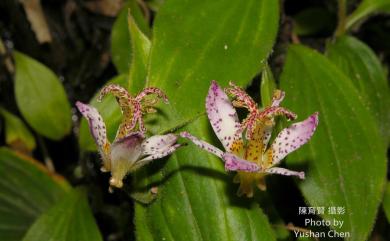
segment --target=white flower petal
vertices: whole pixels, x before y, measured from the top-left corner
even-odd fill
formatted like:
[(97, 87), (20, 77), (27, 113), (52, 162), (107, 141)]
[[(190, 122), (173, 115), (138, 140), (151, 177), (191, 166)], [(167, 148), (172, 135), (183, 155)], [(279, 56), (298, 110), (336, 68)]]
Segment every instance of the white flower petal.
[(143, 154), (148, 155), (164, 152), (165, 150), (169, 148), (174, 144), (175, 144), (177, 140), (177, 136), (173, 134), (169, 134), (165, 135), (156, 135), (151, 137), (147, 139), (142, 143), (143, 153)]
[(233, 142), (241, 138), (240, 134), (240, 124), (238, 120), (237, 114), (230, 101), (225, 93), (218, 85), (215, 81), (212, 81), (206, 100), (206, 108), (208, 117), (215, 133), (223, 145), (226, 151), (231, 151), (230, 148)]
[(146, 165), (148, 163), (153, 160), (162, 158), (171, 154), (178, 149), (181, 145), (179, 144), (175, 144), (171, 146), (168, 146), (170, 147), (164, 149), (160, 149), (160, 151), (146, 157), (138, 161), (137, 162), (134, 168), (137, 169), (142, 166)]
[(77, 107), (83, 116), (87, 119), (90, 129), (90, 131), (96, 143), (99, 147), (101, 147), (105, 144), (107, 140), (106, 135), (106, 127), (101, 116), (97, 110), (97, 109), (93, 107), (78, 101), (76, 104)]
[(261, 169), (260, 168), (256, 163), (244, 160), (240, 158), (233, 154), (229, 153), (225, 153), (223, 156), (223, 158), (225, 161), (225, 170), (230, 171), (236, 171), (253, 172), (257, 172)]
[(274, 174), (278, 174), (288, 176), (296, 176), (300, 178), (300, 179), (304, 179), (305, 177), (305, 173), (303, 172), (298, 172), (289, 170), (284, 168), (274, 167), (266, 170), (267, 173)]
[(83, 116), (87, 119), (90, 131), (93, 138), (98, 148), (98, 150), (103, 159), (104, 167), (103, 167), (106, 171), (110, 171), (110, 159), (109, 161), (110, 144), (107, 139), (105, 122), (104, 124), (103, 119), (99, 113), (96, 108), (83, 103), (77, 100), (76, 105)]
[(218, 148), (212, 145), (193, 136), (190, 133), (186, 132), (181, 132), (180, 135), (181, 137), (186, 138), (190, 140), (196, 145), (202, 149), (203, 149), (221, 158), (222, 158), (223, 152)]
[(272, 165), (278, 164), (285, 156), (294, 151), (309, 141), (313, 134), (318, 124), (318, 113), (316, 112), (305, 120), (294, 124), (289, 127), (284, 129), (279, 133), (271, 147), (272, 153)]

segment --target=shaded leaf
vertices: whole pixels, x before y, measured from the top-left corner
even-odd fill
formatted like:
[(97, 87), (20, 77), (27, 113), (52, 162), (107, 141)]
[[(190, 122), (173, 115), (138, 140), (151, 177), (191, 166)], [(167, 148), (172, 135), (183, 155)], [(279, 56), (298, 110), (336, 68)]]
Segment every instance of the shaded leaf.
[(268, 64), (266, 64), (263, 69), (261, 77), (261, 90), (260, 88), (261, 96), (261, 105), (264, 106), (269, 106), (272, 102), (273, 93), (276, 88), (276, 85), (274, 77), (270, 68)]
[(353, 83), (365, 99), (364, 103), (368, 108), (376, 119), (379, 127), (380, 133), (386, 141), (390, 140), (390, 90), (386, 76), (386, 75), (378, 58), (370, 48), (362, 42), (353, 37), (345, 36), (339, 38), (333, 43), (328, 46), (327, 50), (327, 54), (330, 60), (336, 64), (353, 82)]
[(46, 168), (36, 161), (28, 157), (14, 152), (7, 148), (2, 147), (0, 151), (0, 240), (5, 241), (20, 240), (37, 217), (63, 197), (70, 188), (63, 178), (54, 174), (48, 172)]
[[(153, 121), (152, 132), (156, 132), (169, 129), (196, 117), (205, 110), (204, 101), (212, 79), (216, 79), (223, 86), (227, 86), (229, 80), (233, 80), (242, 86), (248, 85), (253, 77), (258, 73), (274, 42), (278, 23), (278, 1), (192, 1), (172, 0), (166, 2), (159, 11), (155, 21), (148, 80), (147, 85), (159, 87), (166, 92), (170, 100), (170, 105), (160, 105), (160, 112)], [(275, 240), (274, 235), (266, 217), (258, 206), (250, 200), (236, 197), (237, 186), (232, 184), (232, 178), (224, 172), (222, 162), (218, 159), (192, 146), (186, 146), (171, 156), (166, 164), (162, 159), (137, 173), (136, 184), (148, 187), (157, 185), (159, 189), (158, 198), (148, 206), (136, 205), (136, 238), (140, 240)], [(209, 124), (204, 115), (184, 127), (193, 134), (209, 141), (213, 140)], [(154, 170), (153, 166), (157, 168), (164, 166), (162, 170)]]
[(31, 127), (40, 134), (54, 140), (58, 140), (62, 138), (70, 132), (72, 123), (70, 106), (64, 89), (58, 77), (48, 68), (39, 62), (19, 52), (14, 52), (14, 57), (16, 65), (15, 86), (15, 95), (18, 107), (21, 113)]
[[(114, 140), (119, 125), (121, 121), (122, 117), (121, 111), (118, 105), (114, 96), (110, 95), (103, 98), (102, 102), (98, 102), (97, 100), (100, 90), (91, 98), (89, 104), (97, 108), (103, 119), (106, 125), (107, 131), (107, 136), (109, 140)], [(80, 125), (79, 136), (79, 145), (81, 149), (90, 151), (94, 151), (97, 149), (94, 141), (91, 135), (86, 119), (82, 118)], [(112, 79), (108, 83), (118, 84), (122, 86), (126, 86), (127, 80), (127, 75), (121, 75)]]
[(111, 48), (112, 60), (115, 66), (119, 73), (124, 74), (128, 74), (132, 56), (132, 50), (130, 36), (128, 28), (128, 11), (129, 7), (133, 16), (139, 27), (144, 33), (149, 34), (150, 30), (149, 31), (148, 23), (145, 19), (139, 6), (138, 5), (136, 0), (129, 0), (127, 4), (123, 8), (117, 18), (113, 26), (111, 34)]
[(373, 14), (382, 12), (383, 13), (389, 13), (390, 11), (390, 1), (388, 0), (363, 0), (359, 5), (351, 14), (347, 19), (346, 26), (347, 28), (351, 28), (353, 25), (362, 21), (366, 18)]
[[(343, 227), (335, 231), (349, 231), (351, 236), (348, 240), (366, 240), (373, 226), (378, 206), (381, 200), (381, 194), (383, 190), (386, 171), (385, 149), (378, 132), (375, 120), (363, 104), (358, 92), (350, 80), (334, 65), (326, 58), (320, 54), (300, 45), (289, 48), (285, 65), (281, 78), (281, 88), (286, 91), (286, 99), (283, 104), (295, 111), (301, 119), (316, 111), (319, 111), (319, 125), (312, 139), (302, 148), (288, 157), (287, 164), (293, 169), (306, 169), (306, 179), (299, 182), (299, 186), (310, 206), (339, 207), (345, 207), (345, 214), (337, 217), (326, 212), (322, 217), (327, 220), (338, 218), (344, 221)], [(362, 203), (362, 197), (368, 197)]]
[(23, 150), (29, 152), (36, 148), (36, 143), (34, 137), (28, 129), (21, 119), (4, 109), (0, 107), (0, 114), (3, 116), (5, 124), (5, 132), (6, 144), (12, 147), (17, 150)]
[[(280, 210), (277, 209), (274, 202), (273, 198), (270, 196), (269, 192), (272, 191), (268, 186), (267, 188), (268, 190), (264, 192), (259, 192), (255, 195), (254, 199), (257, 200), (260, 205), (263, 209), (265, 214), (269, 220), (270, 223), (272, 223), (272, 228), (274, 232), (275, 236), (277, 240), (289, 240), (287, 239), (291, 236), (290, 234), (290, 230), (288, 229), (288, 225), (285, 224), (284, 221), (280, 215)], [(269, 185), (269, 183), (266, 184)]]
[(49, 240), (64, 241), (87, 240), (91, 240), (96, 241), (103, 240), (97, 225), (92, 214), (90, 207), (89, 207), (85, 193), (79, 190), (74, 190), (69, 193), (59, 202), (40, 216), (28, 231), (26, 235), (23, 239), (25, 241), (34, 241)]
[(336, 24), (336, 17), (326, 9), (317, 7), (311, 7), (313, 8), (308, 8), (301, 11), (293, 16), (294, 24), (294, 32), (299, 35), (304, 36), (311, 35), (319, 33), (323, 34), (325, 33), (329, 33), (335, 28)]

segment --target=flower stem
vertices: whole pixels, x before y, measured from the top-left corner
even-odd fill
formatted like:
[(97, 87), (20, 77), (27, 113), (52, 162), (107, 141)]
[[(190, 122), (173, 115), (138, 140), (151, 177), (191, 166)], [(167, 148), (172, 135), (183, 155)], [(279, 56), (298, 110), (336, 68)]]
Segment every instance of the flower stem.
[(335, 34), (336, 37), (340, 36), (344, 34), (346, 29), (346, 23), (347, 5), (346, 0), (338, 0), (338, 24)]
[(50, 172), (55, 172), (55, 168), (52, 160), (49, 154), (46, 146), (43, 139), (40, 135), (37, 135), (37, 139), (43, 156), (44, 157), (44, 161), (46, 166)]

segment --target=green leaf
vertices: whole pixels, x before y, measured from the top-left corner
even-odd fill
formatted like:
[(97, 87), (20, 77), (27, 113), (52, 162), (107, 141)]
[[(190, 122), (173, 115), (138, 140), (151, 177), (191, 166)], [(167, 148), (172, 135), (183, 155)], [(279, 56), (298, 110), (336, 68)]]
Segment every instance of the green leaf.
[(262, 73), (261, 82), (261, 103), (263, 107), (271, 105), (272, 101), (273, 93), (276, 88), (276, 84), (271, 70), (268, 64), (266, 64), (263, 69)]
[(49, 240), (64, 241), (87, 240), (91, 240), (96, 241), (103, 240), (97, 225), (95, 221), (87, 201), (85, 193), (79, 190), (74, 190), (68, 194), (68, 195), (55, 205), (40, 216), (28, 231), (26, 235), (23, 239), (25, 241), (34, 241)]
[[(114, 96), (110, 95), (106, 96), (101, 102), (97, 102), (97, 98), (100, 92), (100, 89), (92, 98), (89, 103), (91, 105), (97, 108), (103, 119), (106, 125), (107, 131), (107, 136), (110, 141), (114, 139), (119, 125), (121, 121), (122, 117), (121, 111), (118, 105)], [(85, 118), (82, 118), (80, 125), (79, 136), (79, 145), (81, 149), (89, 151), (96, 151), (96, 146), (89, 129), (88, 124)], [(107, 84), (111, 83), (118, 84), (122, 86), (126, 86), (127, 80), (127, 75), (120, 75), (110, 80)]]
[(21, 113), (31, 127), (40, 134), (54, 140), (58, 140), (62, 138), (70, 132), (72, 123), (70, 106), (64, 89), (58, 77), (48, 68), (39, 62), (19, 52), (14, 51), (14, 57), (16, 65), (15, 88), (15, 96), (18, 107)]
[[(161, 7), (155, 21), (148, 80), (148, 85), (159, 87), (166, 92), (170, 100), (170, 105), (160, 105), (160, 113), (155, 115), (153, 132), (157, 133), (179, 125), (198, 116), (205, 111), (204, 102), (211, 80), (216, 79), (223, 86), (227, 86), (229, 79), (242, 86), (246, 86), (259, 71), (270, 51), (275, 39), (278, 23), (278, 1), (253, 0), (249, 1), (193, 1), (169, 0)], [(238, 187), (232, 183), (232, 178), (224, 170), (220, 160), (193, 146), (189, 145), (172, 155), (167, 162), (160, 160), (137, 173), (136, 183), (146, 188), (158, 185), (159, 191), (157, 199), (149, 205), (136, 204), (136, 235), (139, 240), (275, 240), (274, 235), (266, 217), (258, 206), (249, 199), (237, 197), (235, 193)], [(213, 138), (208, 120), (203, 116), (184, 127), (193, 134), (211, 142)], [(155, 170), (152, 167), (163, 168)]]
[(382, 205), (384, 209), (385, 213), (386, 216), (389, 223), (390, 223), (390, 183), (388, 182), (387, 182), (385, 191), (383, 200), (383, 204)]
[[(366, 240), (373, 226), (383, 190), (386, 171), (386, 151), (378, 131), (375, 120), (365, 107), (358, 93), (351, 80), (346, 76), (324, 56), (313, 50), (297, 45), (289, 48), (284, 69), (281, 78), (281, 87), (286, 93), (286, 98), (283, 105), (296, 112), (301, 120), (316, 111), (319, 111), (319, 125), (312, 139), (304, 146), (294, 153), (288, 156), (287, 163), (291, 169), (306, 170), (306, 179), (299, 182), (299, 186), (304, 196), (311, 206), (338, 207), (345, 207), (345, 215), (332, 215), (327, 212), (321, 216), (327, 220), (339, 219), (345, 222), (342, 228), (335, 230), (350, 232), (351, 237), (347, 240)], [(363, 203), (361, 197), (366, 197)]]
[(129, 0), (127, 4), (123, 8), (117, 18), (113, 26), (111, 34), (111, 48), (112, 60), (115, 66), (119, 73), (124, 74), (128, 74), (132, 56), (132, 50), (131, 45), (130, 34), (128, 30), (128, 9), (130, 8), (133, 16), (139, 27), (144, 33), (149, 34), (150, 30), (149, 31), (148, 23), (144, 17), (140, 8), (138, 5), (136, 0)]
[(339, 38), (327, 47), (327, 54), (330, 60), (344, 72), (353, 82), (353, 83), (362, 95), (364, 99), (364, 103), (376, 119), (378, 124), (380, 133), (386, 141), (390, 141), (390, 90), (385, 72), (379, 60), (373, 51), (366, 45), (354, 37), (344, 36)]
[(301, 11), (293, 16), (294, 24), (294, 32), (299, 35), (306, 36), (315, 34), (323, 32), (330, 33), (334, 29), (336, 24), (336, 20), (335, 16), (326, 9), (317, 7), (311, 7), (313, 8), (308, 8)]
[(362, 21), (370, 15), (383, 12), (384, 13), (390, 13), (390, 0), (363, 0), (350, 16), (348, 16), (346, 24), (347, 29), (351, 28), (354, 25)]
[(149, 56), (150, 49), (151, 45), (150, 41), (147, 37), (140, 29), (132, 16), (129, 10), (128, 19), (128, 23), (129, 31), (131, 36), (132, 52), (133, 52), (129, 77), (128, 89), (136, 90), (138, 91), (142, 89), (145, 85), (147, 74), (147, 67)]
[(34, 137), (28, 129), (21, 119), (4, 109), (0, 107), (0, 114), (3, 116), (5, 124), (5, 132), (6, 144), (16, 149), (21, 149), (30, 152), (36, 147), (36, 143)]
[(118, 72), (124, 74), (128, 73), (131, 60), (131, 49), (130, 36), (127, 30), (127, 9), (124, 8), (120, 13), (117, 18), (113, 25), (111, 36), (111, 50), (112, 60)]
[(63, 197), (70, 188), (66, 181), (61, 177), (48, 172), (46, 168), (36, 161), (26, 156), (14, 152), (7, 148), (1, 147), (0, 152), (0, 240), (7, 241), (20, 240), (37, 217)]
[[(207, 1), (199, 1), (195, 3), (191, 1), (178, 1), (176, 5), (171, 4), (174, 0), (164, 4), (158, 14), (154, 25), (153, 46), (151, 51), (148, 81), (147, 85), (162, 87), (172, 101), (173, 109), (169, 106), (162, 106), (162, 113), (177, 112), (173, 115), (168, 114), (164, 120), (156, 122), (161, 126), (155, 126), (159, 129), (166, 129), (167, 125), (174, 127), (181, 123), (198, 115), (204, 111), (204, 98), (211, 81), (215, 79), (222, 83), (226, 83), (230, 80), (234, 80), (237, 85), (248, 85), (250, 80), (258, 73), (274, 42), (277, 29), (277, 5), (264, 2), (251, 0), (243, 5), (237, 1), (220, 1), (211, 3)], [(186, 12), (185, 16), (178, 10)], [(189, 92), (191, 92), (191, 98), (187, 97)]]

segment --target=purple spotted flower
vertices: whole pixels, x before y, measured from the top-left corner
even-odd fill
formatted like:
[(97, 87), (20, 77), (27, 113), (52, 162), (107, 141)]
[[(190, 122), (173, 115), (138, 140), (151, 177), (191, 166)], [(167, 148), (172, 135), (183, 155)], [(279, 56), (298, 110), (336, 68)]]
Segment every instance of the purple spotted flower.
[[(167, 102), (167, 98), (161, 90), (152, 87), (145, 89), (134, 98), (123, 88), (117, 85), (108, 85), (102, 89), (98, 99), (99, 101), (108, 93), (112, 93), (117, 99), (123, 114), (122, 122), (119, 127), (115, 139), (111, 145), (106, 135), (106, 126), (100, 114), (94, 107), (78, 102), (76, 104), (77, 108), (88, 121), (90, 131), (94, 139), (103, 162), (101, 170), (105, 172), (111, 171), (110, 186), (121, 188), (123, 185), (123, 178), (130, 172), (132, 172), (152, 161), (166, 156), (174, 152), (180, 145), (176, 144), (177, 136), (173, 134), (157, 135), (147, 138), (145, 136), (145, 128), (143, 122), (142, 115), (145, 113), (153, 112), (152, 105), (157, 102), (156, 97), (149, 99), (143, 99), (148, 95), (153, 94)], [(134, 131), (138, 127), (141, 131)]]
[[(297, 149), (308, 141), (312, 136), (318, 124), (318, 113), (314, 113), (305, 120), (291, 125), (291, 126), (282, 130), (276, 137), (272, 144), (268, 145), (275, 122), (274, 121), (274, 116), (283, 115), (290, 119), (295, 119), (297, 115), (284, 108), (279, 106), (284, 97), (284, 92), (279, 90), (275, 91), (272, 104), (260, 110), (255, 102), (240, 88), (231, 83), (231, 87), (224, 90), (234, 97), (233, 104), (229, 99), (226, 93), (213, 80), (206, 99), (206, 108), (209, 120), (215, 133), (226, 151), (224, 151), (191, 135), (187, 132), (181, 132), (181, 136), (190, 140), (199, 147), (221, 158), (225, 163), (225, 169), (228, 171), (237, 171), (234, 181), (240, 184), (238, 195), (244, 194), (248, 197), (252, 197), (254, 183), (261, 191), (266, 189), (264, 178), (267, 174), (278, 174), (290, 176), (297, 176), (304, 180), (304, 172), (298, 172), (279, 167), (275, 167), (285, 156)], [(233, 107), (245, 107), (249, 112), (247, 118), (240, 124), (236, 111)]]

